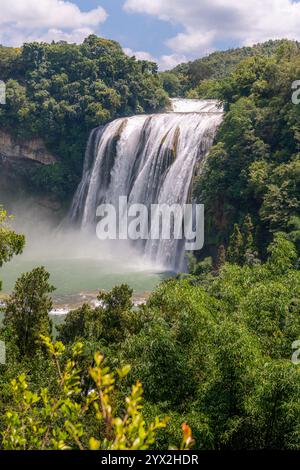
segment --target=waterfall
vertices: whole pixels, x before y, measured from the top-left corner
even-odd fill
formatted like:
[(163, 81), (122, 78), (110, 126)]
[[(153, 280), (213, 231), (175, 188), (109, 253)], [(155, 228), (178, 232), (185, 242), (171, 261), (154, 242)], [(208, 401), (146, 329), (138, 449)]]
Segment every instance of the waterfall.
[[(112, 204), (117, 207), (120, 196), (127, 196), (129, 203), (142, 204), (149, 207), (153, 204), (184, 204), (188, 202), (191, 184), (196, 166), (204, 159), (213, 141), (216, 131), (222, 120), (223, 113), (218, 102), (214, 100), (196, 100), (172, 99), (173, 111), (164, 114), (142, 115), (117, 119), (105, 126), (92, 130), (87, 147), (82, 179), (74, 197), (69, 216), (70, 222), (78, 224), (83, 230), (96, 225), (96, 210), (99, 204)], [(142, 245), (143, 254), (149, 257), (156, 263), (169, 269), (181, 270), (184, 253), (184, 244), (177, 240), (149, 240)]]

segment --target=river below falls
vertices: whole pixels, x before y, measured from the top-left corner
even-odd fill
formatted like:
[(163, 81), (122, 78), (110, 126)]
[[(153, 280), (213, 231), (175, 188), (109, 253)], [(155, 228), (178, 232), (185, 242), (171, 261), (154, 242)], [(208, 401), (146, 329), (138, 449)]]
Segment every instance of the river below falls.
[(17, 257), (11, 262), (3, 266), (0, 270), (0, 278), (2, 281), (2, 290), (3, 298), (12, 291), (16, 280), (23, 273), (31, 271), (35, 267), (40, 266), (44, 266), (51, 275), (50, 281), (56, 289), (52, 295), (54, 307), (52, 314), (61, 315), (65, 314), (70, 310), (78, 307), (84, 303), (88, 303), (92, 305), (97, 305), (97, 293), (101, 290), (107, 291), (118, 285), (126, 283), (134, 290), (133, 301), (135, 305), (142, 303), (149, 297), (149, 295), (162, 280), (171, 277), (172, 273), (160, 272), (128, 264), (121, 263), (117, 260), (106, 260), (86, 258), (72, 259), (30, 259), (22, 257)]

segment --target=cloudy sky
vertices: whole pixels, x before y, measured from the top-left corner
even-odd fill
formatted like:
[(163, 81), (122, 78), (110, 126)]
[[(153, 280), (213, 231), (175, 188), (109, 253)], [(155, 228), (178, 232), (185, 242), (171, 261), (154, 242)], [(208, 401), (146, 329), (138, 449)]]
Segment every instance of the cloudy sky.
[(196, 58), (218, 49), (224, 49), (235, 46), (248, 45), (269, 39), (281, 38), (300, 39), (300, 0), (86, 0), (0, 0), (0, 44), (18, 46), (25, 41), (37, 40), (42, 41), (63, 40), (80, 43), (87, 35), (93, 33), (119, 41), (127, 54), (134, 54), (138, 57), (157, 61), (162, 69), (170, 68), (180, 62)]

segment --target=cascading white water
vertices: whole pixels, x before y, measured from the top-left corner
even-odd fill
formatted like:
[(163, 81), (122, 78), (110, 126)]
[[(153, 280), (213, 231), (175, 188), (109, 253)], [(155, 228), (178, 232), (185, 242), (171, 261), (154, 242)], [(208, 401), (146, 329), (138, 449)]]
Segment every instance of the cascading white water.
[(192, 99), (174, 98), (171, 100), (172, 104), (172, 111), (178, 113), (194, 113), (215, 112), (220, 112), (220, 104), (215, 100), (204, 100)]
[[(96, 210), (99, 204), (112, 204), (117, 207), (120, 196), (127, 196), (130, 204), (142, 204), (150, 208), (151, 204), (184, 204), (188, 202), (189, 191), (196, 164), (204, 158), (213, 142), (216, 131), (222, 120), (223, 113), (218, 102), (214, 100), (188, 100), (172, 99), (173, 112), (161, 114), (143, 115), (118, 119), (103, 128), (95, 129), (91, 134), (87, 148), (82, 180), (74, 197), (70, 213), (70, 222), (79, 223), (83, 230), (96, 224)], [(184, 252), (184, 244), (177, 240), (148, 240), (142, 247), (145, 256), (149, 257), (159, 265), (174, 270), (181, 270)]]

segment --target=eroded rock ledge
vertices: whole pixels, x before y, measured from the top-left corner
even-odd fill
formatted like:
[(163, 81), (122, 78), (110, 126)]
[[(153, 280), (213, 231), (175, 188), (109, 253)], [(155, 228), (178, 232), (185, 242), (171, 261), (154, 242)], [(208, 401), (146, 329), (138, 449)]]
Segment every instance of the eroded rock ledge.
[(25, 140), (17, 139), (5, 131), (0, 129), (0, 205), (4, 205), (6, 209), (14, 213), (20, 204), (29, 204), (39, 212), (41, 208), (50, 216), (61, 211), (61, 203), (55, 195), (45, 192), (37, 191), (32, 188), (32, 176), (40, 167), (56, 163), (59, 159), (57, 158), (48, 151), (42, 139), (35, 139)]
[(0, 129), (0, 157), (2, 160), (9, 159), (28, 159), (40, 163), (44, 165), (48, 165), (56, 163), (57, 158), (50, 153), (46, 148), (44, 142), (40, 139), (25, 140), (21, 140), (13, 138), (10, 134)]

